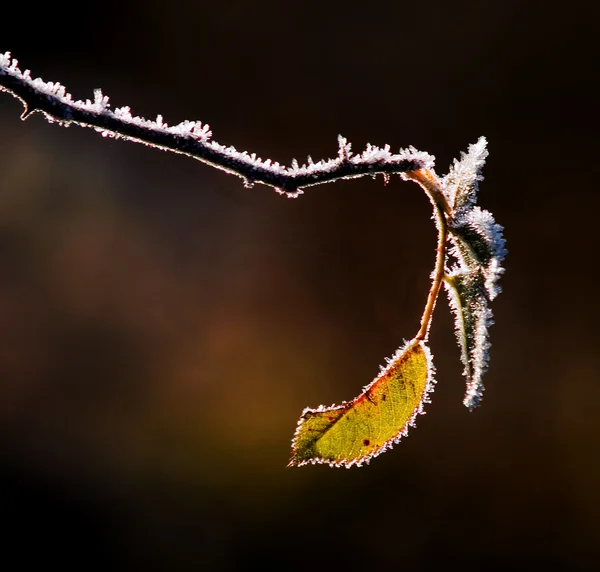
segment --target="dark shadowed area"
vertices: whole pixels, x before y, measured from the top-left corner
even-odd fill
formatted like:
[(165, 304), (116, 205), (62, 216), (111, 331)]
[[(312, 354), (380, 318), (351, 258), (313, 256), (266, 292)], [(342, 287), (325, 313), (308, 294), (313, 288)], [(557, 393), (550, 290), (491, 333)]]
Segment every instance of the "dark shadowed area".
[(298, 200), (286, 200), (265, 187), (244, 188), (240, 180), (187, 158), (100, 136), (90, 130), (50, 125), (38, 114), (21, 123), (18, 100), (0, 92), (0, 504), (7, 530), (1, 539), (3, 560), (63, 569), (172, 571), (327, 570), (594, 570), (600, 558), (600, 370), (597, 285), (599, 113), (594, 81), (598, 63), (596, 16), (576, 1), (556, 8), (543, 1), (311, 2), (288, 4), (272, 0), (156, 3), (108, 0), (99, 5), (2, 6), (0, 52), (9, 51), (36, 77), (63, 83), (76, 99), (90, 98), (99, 86), (115, 106), (130, 105), (134, 114), (177, 123), (185, 119), (209, 122), (216, 140), (283, 163), (335, 156), (340, 132), (360, 151), (366, 143), (417, 148), (436, 155), (439, 175), (482, 134), (488, 138), (490, 152), (479, 200), (505, 228), (508, 252), (502, 293), (494, 303), (491, 359), (482, 406), (470, 414), (461, 404), (464, 385), (448, 304), (440, 297), (430, 339), (439, 381), (426, 415), (400, 444), (362, 469), (286, 468), (295, 424), (303, 408), (351, 399), (371, 380), (386, 357), (417, 331), (434, 261), (435, 231), (427, 198), (414, 183), (364, 179), (313, 188)]

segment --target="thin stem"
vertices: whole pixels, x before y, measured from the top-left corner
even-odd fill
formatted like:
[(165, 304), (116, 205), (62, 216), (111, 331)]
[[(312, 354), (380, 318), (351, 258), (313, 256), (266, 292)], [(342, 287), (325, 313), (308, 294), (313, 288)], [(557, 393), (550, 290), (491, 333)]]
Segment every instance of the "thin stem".
[(449, 207), (440, 187), (436, 175), (428, 170), (422, 169), (418, 171), (413, 171), (405, 174), (403, 178), (415, 181), (424, 189), (432, 204), (438, 233), (438, 238), (434, 270), (432, 274), (432, 282), (422, 316), (419, 331), (415, 337), (415, 341), (427, 340), (434, 309), (445, 274), (446, 244), (448, 233), (445, 213), (449, 211)]
[(436, 217), (438, 232), (438, 245), (436, 251), (436, 260), (433, 281), (428, 295), (427, 302), (421, 320), (421, 325), (416, 337), (419, 340), (426, 340), (428, 336), (429, 330), (434, 309), (444, 276), (447, 229), (444, 216), (437, 203), (433, 208)]

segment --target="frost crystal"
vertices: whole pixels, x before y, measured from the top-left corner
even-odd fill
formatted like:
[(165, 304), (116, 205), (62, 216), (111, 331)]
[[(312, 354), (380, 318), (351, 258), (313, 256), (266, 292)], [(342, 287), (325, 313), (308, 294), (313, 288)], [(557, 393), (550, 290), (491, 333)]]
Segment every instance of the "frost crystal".
[(461, 161), (455, 160), (447, 175), (442, 179), (441, 184), (450, 207), (457, 213), (463, 209), (467, 208), (475, 203), (478, 189), (478, 181), (483, 180), (481, 174), (481, 170), (489, 153), (486, 148), (487, 142), (485, 138), (481, 137), (478, 142), (469, 146), (468, 153), (461, 153)]
[(358, 467), (390, 449), (402, 439), (414, 425), (417, 416), (424, 413), (423, 405), (429, 402), (429, 395), (433, 390), (435, 382), (433, 377), (435, 371), (429, 349), (424, 342), (413, 340), (397, 351), (371, 383), (364, 387), (362, 393), (353, 400), (329, 407), (305, 408), (297, 425), (292, 445), (293, 454), (289, 466), (302, 466), (308, 464), (327, 464), (332, 467)]

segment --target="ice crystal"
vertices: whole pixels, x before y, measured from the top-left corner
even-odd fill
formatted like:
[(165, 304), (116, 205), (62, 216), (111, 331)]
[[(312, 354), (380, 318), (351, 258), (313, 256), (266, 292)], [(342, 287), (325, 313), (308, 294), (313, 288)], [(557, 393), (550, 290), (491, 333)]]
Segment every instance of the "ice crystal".
[(487, 140), (481, 136), (477, 143), (470, 145), (467, 153), (462, 152), (460, 160), (455, 160), (448, 173), (440, 182), (449, 205), (452, 210), (456, 213), (468, 208), (474, 204), (476, 200), (478, 188), (478, 182), (484, 178), (481, 175), (481, 170), (488, 155), (487, 146)]

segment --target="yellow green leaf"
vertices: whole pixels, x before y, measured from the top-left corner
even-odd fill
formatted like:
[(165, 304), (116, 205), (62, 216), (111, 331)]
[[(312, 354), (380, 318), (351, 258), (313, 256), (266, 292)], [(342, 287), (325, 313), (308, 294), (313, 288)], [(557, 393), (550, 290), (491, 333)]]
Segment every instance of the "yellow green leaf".
[(433, 388), (433, 367), (429, 350), (422, 341), (413, 340), (399, 350), (375, 379), (353, 400), (336, 406), (305, 409), (298, 423), (292, 445), (292, 457), (288, 466), (301, 466), (308, 463), (324, 463), (334, 466), (358, 466), (391, 447), (404, 435), (422, 409), (429, 393)]

